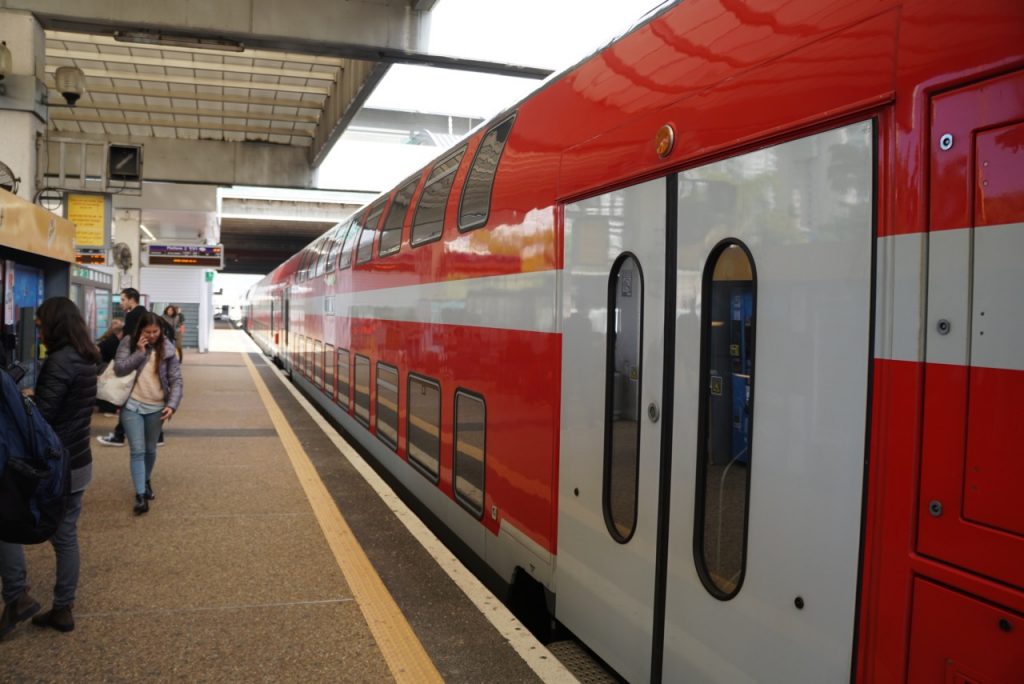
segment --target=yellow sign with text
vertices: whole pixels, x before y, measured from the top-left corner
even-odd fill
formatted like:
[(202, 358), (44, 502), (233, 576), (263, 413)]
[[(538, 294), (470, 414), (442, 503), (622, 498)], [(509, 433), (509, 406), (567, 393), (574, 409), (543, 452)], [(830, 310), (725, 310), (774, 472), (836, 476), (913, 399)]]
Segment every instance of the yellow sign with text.
[(70, 222), (12, 194), (0, 189), (0, 245), (9, 247), (25, 252), (74, 263), (75, 257), (73, 239), (74, 227)]
[(80, 249), (97, 248), (102, 248), (106, 246), (107, 211), (107, 196), (99, 194), (78, 194), (68, 193), (67, 198), (67, 217), (76, 227), (76, 247)]

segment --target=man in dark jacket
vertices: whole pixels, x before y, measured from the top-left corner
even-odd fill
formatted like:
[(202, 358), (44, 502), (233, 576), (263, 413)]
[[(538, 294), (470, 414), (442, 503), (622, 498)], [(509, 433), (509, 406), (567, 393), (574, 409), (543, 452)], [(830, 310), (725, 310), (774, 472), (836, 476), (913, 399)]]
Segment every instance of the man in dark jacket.
[[(68, 452), (71, 472), (69, 494), (64, 516), (50, 541), (56, 553), (57, 562), (53, 609), (34, 618), (32, 623), (66, 632), (74, 629), (72, 610), (75, 599), (80, 567), (77, 527), (84, 491), (92, 477), (92, 458), (90, 444), (91, 418), (96, 399), (98, 351), (89, 336), (87, 327), (74, 303), (64, 297), (54, 297), (43, 303), (38, 312), (41, 339), (50, 351), (41, 368), (34, 393), (34, 400), (40, 414), (51, 426)], [(21, 621), (33, 615), (41, 606), (28, 595), (26, 562), (21, 545), (0, 542), (0, 573), (4, 606), (0, 621), (0, 640)]]
[[(120, 307), (125, 313), (123, 333), (129, 337), (133, 334), (140, 318), (146, 312), (146, 308), (140, 304), (140, 293), (135, 288), (124, 288), (120, 294)], [(100, 443), (106, 446), (124, 446), (126, 442), (123, 426), (119, 420), (113, 432), (96, 438)], [(163, 444), (162, 434), (158, 444)]]

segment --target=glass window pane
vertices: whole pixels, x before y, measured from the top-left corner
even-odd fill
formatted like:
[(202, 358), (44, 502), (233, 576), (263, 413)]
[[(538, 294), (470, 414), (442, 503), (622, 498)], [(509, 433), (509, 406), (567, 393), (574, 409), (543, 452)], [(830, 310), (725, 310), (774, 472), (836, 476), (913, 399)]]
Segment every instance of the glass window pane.
[(322, 388), (323, 386), (323, 349), (322, 342), (318, 340), (313, 343), (313, 377), (315, 385)]
[(606, 402), (605, 465), (604, 501), (606, 522), (612, 537), (621, 542), (629, 541), (635, 529), (636, 522), (640, 432), (640, 386), (642, 355), (641, 350), (643, 307), (643, 283), (639, 264), (632, 254), (618, 260), (610, 275), (609, 292), (609, 309), (615, 313), (608, 321), (610, 396)]
[(379, 244), (378, 255), (382, 257), (398, 252), (401, 244), (402, 229), (405, 218), (419, 179), (415, 178), (406, 183), (396, 194), (386, 217)]
[(361, 264), (370, 261), (372, 257), (372, 248), (375, 235), (379, 220), (384, 208), (384, 203), (382, 203), (371, 209), (368, 217), (359, 238), (358, 252), (357, 257), (357, 263)]
[(347, 411), (350, 407), (350, 368), (349, 351), (346, 349), (338, 349), (337, 354), (337, 391), (336, 400), (338, 404), (344, 407)]
[(355, 241), (361, 229), (362, 217), (358, 217), (349, 224), (349, 228), (341, 251), (339, 263), (339, 269), (345, 269), (351, 266), (353, 258), (353, 249)]
[(324, 387), (325, 391), (329, 397), (333, 398), (335, 390), (335, 374), (336, 370), (335, 366), (336, 360), (335, 349), (333, 345), (327, 344), (324, 349)]
[(704, 276), (703, 342), (704, 377), (702, 383), (701, 428), (702, 434), (698, 456), (698, 479), (696, 533), (698, 537), (698, 568), (705, 586), (718, 598), (730, 598), (738, 592), (745, 568), (751, 453), (755, 316), (754, 303), (755, 282), (753, 265), (745, 248), (735, 241), (729, 241), (711, 254)]
[(467, 230), (485, 225), (489, 214), (492, 187), (499, 162), (515, 117), (509, 117), (486, 134), (477, 152), (462, 194), (460, 205), (459, 226), (461, 230)]
[(435, 381), (409, 375), (408, 404), (407, 451), (411, 463), (436, 482), (439, 477), (440, 445), (440, 420), (441, 404), (439, 384)]
[(316, 257), (314, 278), (324, 274), (328, 247), (329, 238), (327, 235), (317, 240), (315, 253)]
[(468, 510), (477, 516), (482, 516), (484, 503), (486, 411), (484, 401), (480, 398), (459, 390), (456, 395), (454, 440), (455, 438), (454, 467), (455, 492), (457, 500)]
[(331, 272), (335, 270), (337, 263), (338, 254), (343, 243), (347, 230), (347, 224), (338, 224), (331, 233), (331, 241), (326, 263), (325, 268), (325, 272)]
[(370, 364), (369, 359), (357, 354), (355, 358), (355, 409), (354, 413), (357, 420), (369, 428), (370, 404)]
[(398, 369), (378, 362), (377, 369), (377, 387), (376, 400), (377, 404), (376, 419), (376, 428), (378, 437), (393, 449), (397, 449), (398, 437), (398, 380)]
[(457, 170), (465, 151), (465, 146), (455, 153), (437, 164), (430, 173), (420, 197), (417, 207), (412, 229), (411, 245), (415, 246), (439, 238), (442, 233), (445, 210)]

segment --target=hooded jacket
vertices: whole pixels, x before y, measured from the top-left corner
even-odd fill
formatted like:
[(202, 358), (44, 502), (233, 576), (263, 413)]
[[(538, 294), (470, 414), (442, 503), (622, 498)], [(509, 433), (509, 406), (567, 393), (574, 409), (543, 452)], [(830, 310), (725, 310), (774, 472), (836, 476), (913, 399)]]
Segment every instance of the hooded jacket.
[(96, 402), (97, 382), (96, 363), (83, 358), (70, 344), (49, 352), (42, 366), (34, 392), (34, 401), (41, 415), (52, 427), (69, 453), (71, 472), (71, 492), (83, 491), (91, 480), (92, 460), (90, 444), (90, 429), (92, 413)]

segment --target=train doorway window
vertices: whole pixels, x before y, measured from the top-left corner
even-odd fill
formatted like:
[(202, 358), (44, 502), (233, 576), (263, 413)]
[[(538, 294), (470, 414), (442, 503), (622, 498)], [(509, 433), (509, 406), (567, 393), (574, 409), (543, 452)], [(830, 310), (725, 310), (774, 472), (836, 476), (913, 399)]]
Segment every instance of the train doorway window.
[(334, 345), (326, 344), (324, 350), (324, 389), (329, 398), (334, 399), (335, 391), (335, 379), (336, 369), (335, 360), (336, 358)]
[(490, 130), (484, 137), (475, 155), (460, 201), (459, 226), (460, 231), (466, 231), (481, 227), (486, 224), (488, 219), (493, 185), (498, 166), (515, 117), (510, 116)]
[(614, 314), (608, 318), (607, 367), (603, 504), (606, 524), (612, 538), (622, 543), (628, 542), (636, 527), (640, 442), (640, 384), (642, 360), (643, 302), (643, 278), (639, 262), (632, 254), (624, 254), (615, 263), (610, 274), (608, 288), (608, 310)]
[(386, 204), (382, 201), (370, 209), (369, 213), (360, 235), (357, 253), (357, 264), (363, 264), (369, 262), (372, 258), (372, 248), (379, 221)]
[(385, 257), (396, 253), (400, 250), (403, 226), (411, 201), (419, 180), (419, 175), (403, 185), (396, 193), (384, 222), (378, 247), (378, 257)]
[(702, 371), (699, 435), (695, 528), (695, 557), (700, 578), (711, 594), (723, 600), (735, 597), (741, 586), (745, 568), (750, 483), (754, 361), (755, 303), (755, 269), (747, 247), (736, 240), (725, 240), (712, 251), (705, 269), (703, 284), (705, 307), (702, 313)]
[(354, 370), (355, 380), (355, 391), (354, 414), (356, 419), (366, 427), (370, 426), (370, 362), (368, 358), (356, 353)]
[(399, 373), (397, 368), (383, 363), (377, 363), (376, 391), (376, 428), (377, 436), (392, 449), (397, 451), (398, 439), (399, 381)]
[(463, 146), (435, 165), (428, 177), (418, 203), (412, 228), (411, 243), (414, 247), (439, 239), (442, 234), (445, 211), (457, 171), (467, 148)]
[(317, 340), (313, 342), (313, 376), (314, 384), (320, 388), (324, 388), (323, 363), (323, 345), (321, 341)]
[(339, 348), (337, 351), (337, 391), (336, 400), (347, 412), (351, 406), (351, 374), (349, 350)]
[(455, 400), (454, 461), (454, 488), (457, 501), (468, 511), (478, 518), (483, 516), (484, 503), (486, 438), (486, 407), (483, 398), (463, 390), (457, 390)]
[(410, 463), (418, 470), (435, 483), (439, 481), (440, 440), (440, 421), (441, 409), (440, 386), (438, 382), (430, 379), (410, 374), (408, 380), (407, 400), (408, 404), (407, 435), (407, 451)]

